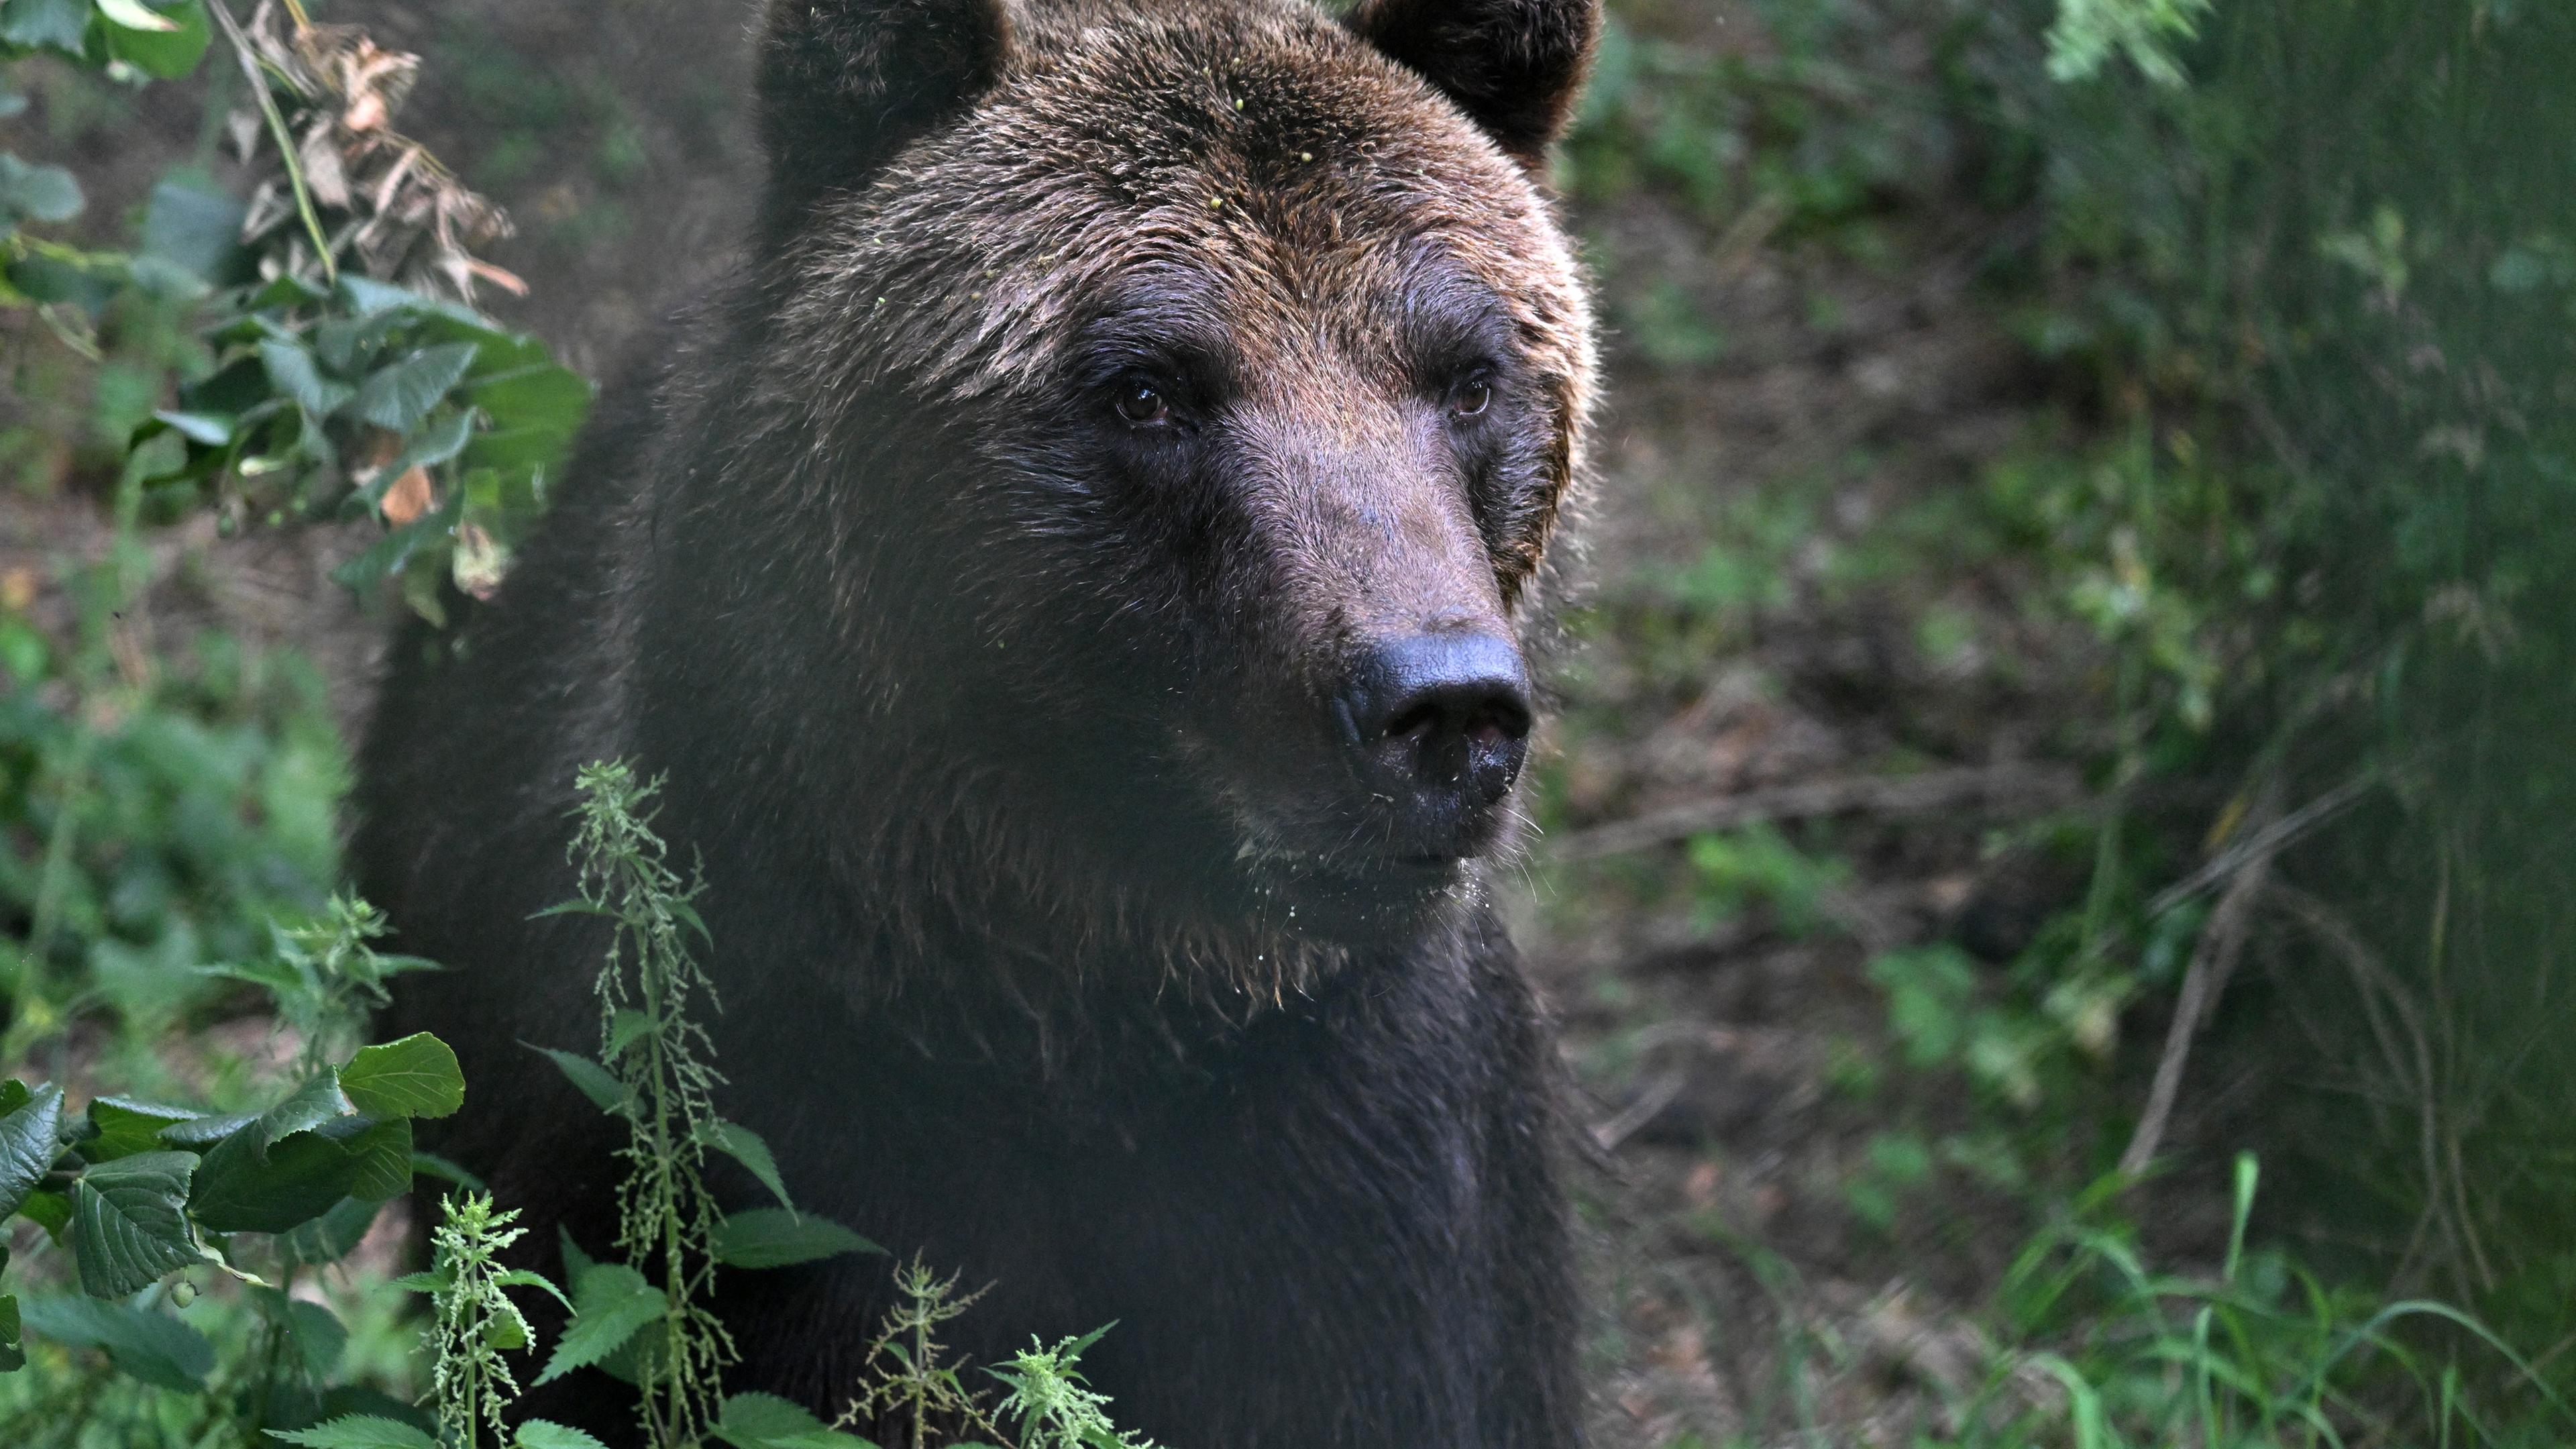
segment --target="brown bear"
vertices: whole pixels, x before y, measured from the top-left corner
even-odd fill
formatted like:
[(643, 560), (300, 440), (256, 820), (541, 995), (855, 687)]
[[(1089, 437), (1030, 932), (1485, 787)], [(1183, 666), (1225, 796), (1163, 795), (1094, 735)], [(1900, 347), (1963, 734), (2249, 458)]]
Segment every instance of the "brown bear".
[[(1341, 19), (1300, 0), (773, 0), (761, 43), (760, 116), (772, 174), (739, 275), (658, 341), (655, 362), (604, 400), (548, 520), (503, 588), (438, 648), (404, 647), (363, 750), (356, 856), (364, 890), (444, 973), (406, 980), (388, 1026), (436, 1031), (460, 1049), (477, 1102), (444, 1143), (552, 1246), (559, 1223), (597, 1252), (613, 1222), (611, 1126), (522, 1045), (593, 1047), (601, 937), (579, 917), (531, 918), (575, 889), (565, 850), (576, 769), (612, 757), (668, 778), (657, 828), (704, 868), (723, 1111), (767, 1137), (802, 1205), (991, 1292), (950, 1329), (977, 1361), (1115, 1322), (1083, 1364), (1124, 1425), (1181, 1449), (1558, 1449), (1581, 1440), (1566, 1128), (1551, 1037), (1486, 894), (1491, 860), (1512, 846), (1550, 539), (1580, 476), (1594, 361), (1587, 291), (1534, 171), (1568, 113), (1598, 31), (1597, 0), (1367, 0)], [(888, 1259), (845, 1257), (807, 1269), (724, 1274), (718, 1305), (743, 1355), (727, 1384), (837, 1408), (891, 1293)], [(581, 1373), (532, 1398), (529, 1410), (632, 1436), (629, 1391)]]

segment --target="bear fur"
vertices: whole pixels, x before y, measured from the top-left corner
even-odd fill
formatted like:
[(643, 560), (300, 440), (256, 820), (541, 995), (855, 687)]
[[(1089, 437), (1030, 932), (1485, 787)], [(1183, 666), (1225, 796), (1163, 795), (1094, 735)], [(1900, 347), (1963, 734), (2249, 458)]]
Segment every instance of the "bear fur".
[[(526, 1261), (553, 1270), (558, 1227), (598, 1254), (613, 1236), (616, 1131), (524, 1044), (597, 1051), (598, 923), (536, 913), (575, 894), (566, 852), (577, 768), (609, 758), (667, 778), (655, 827), (704, 872), (721, 1111), (767, 1138), (799, 1203), (990, 1292), (948, 1329), (977, 1363), (1115, 1322), (1083, 1363), (1122, 1425), (1182, 1449), (1559, 1449), (1581, 1440), (1568, 1132), (1552, 1038), (1482, 885), (1510, 841), (1510, 802), (1397, 817), (1355, 780), (1332, 702), (1367, 640), (1417, 627), (1530, 639), (1543, 620), (1549, 542), (1581, 476), (1594, 347), (1587, 291), (1533, 171), (1577, 92), (1597, 30), (1596, 0), (1367, 0), (1343, 20), (1297, 0), (774, 0), (761, 41), (760, 118), (773, 172), (738, 276), (657, 339), (654, 361), (603, 398), (548, 519), (494, 599), (401, 645), (362, 753), (355, 854), (362, 889), (442, 972), (403, 980), (387, 1028), (436, 1031), (462, 1055), (473, 1097), (437, 1145), (527, 1214)], [(888, 1258), (845, 1257), (803, 1269), (725, 1272), (717, 1304), (742, 1354), (726, 1382), (838, 1411), (891, 1294)], [(632, 1440), (632, 1392), (586, 1371), (533, 1394), (524, 1409)], [(759, 1205), (755, 1185), (723, 1178), (730, 1204)]]

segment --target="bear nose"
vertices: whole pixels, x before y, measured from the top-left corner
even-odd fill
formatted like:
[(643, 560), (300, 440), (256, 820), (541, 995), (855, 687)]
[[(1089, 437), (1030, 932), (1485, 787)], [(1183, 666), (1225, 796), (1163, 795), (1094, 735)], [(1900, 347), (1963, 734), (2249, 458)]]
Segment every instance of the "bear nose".
[(1476, 806), (1492, 806), (1509, 791), (1524, 761), (1533, 715), (1530, 684), (1520, 652), (1511, 641), (1483, 632), (1419, 633), (1374, 645), (1364, 652), (1337, 703), (1347, 741), (1380, 785), (1453, 794)]

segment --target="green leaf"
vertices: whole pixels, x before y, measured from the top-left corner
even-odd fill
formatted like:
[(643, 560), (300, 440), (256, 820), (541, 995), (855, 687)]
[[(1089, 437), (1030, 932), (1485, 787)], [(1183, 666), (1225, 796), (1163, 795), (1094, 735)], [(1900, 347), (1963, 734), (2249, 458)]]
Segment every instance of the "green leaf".
[(49, 1084), (28, 1091), (21, 1083), (12, 1082), (25, 1096), (23, 1103), (0, 1118), (0, 1220), (18, 1212), (60, 1154), (59, 1139), (62, 1099), (61, 1089)]
[(483, 1180), (457, 1163), (440, 1155), (415, 1150), (412, 1156), (412, 1169), (415, 1174), (423, 1174), (444, 1180), (477, 1192), (485, 1192), (489, 1189)]
[(530, 1047), (551, 1059), (567, 1079), (605, 1113), (624, 1115), (633, 1099), (627, 1086), (598, 1063), (577, 1053), (537, 1047)]
[(355, 1113), (355, 1109), (340, 1086), (336, 1069), (327, 1066), (284, 1101), (261, 1115), (257, 1122), (261, 1144), (270, 1146), (297, 1132), (308, 1131)]
[(58, 166), (29, 164), (8, 153), (0, 152), (0, 229), (16, 226), (21, 221), (60, 222), (78, 215), (85, 204), (83, 193), (72, 173)]
[(519, 1425), (516, 1437), (517, 1449), (607, 1449), (600, 1440), (584, 1431), (544, 1420), (526, 1420)]
[(0, 1373), (14, 1372), (24, 1367), (26, 1361), (23, 1348), (21, 1315), (18, 1300), (12, 1295), (0, 1295)]
[(362, 1242), (381, 1211), (384, 1203), (351, 1196), (344, 1199), (319, 1216), (303, 1223), (278, 1238), (275, 1246), (290, 1266), (321, 1266), (342, 1260)]
[(183, 1152), (149, 1152), (94, 1166), (74, 1185), (72, 1234), (83, 1289), (95, 1297), (114, 1298), (138, 1292), (168, 1273), (201, 1261), (203, 1255), (184, 1211), (198, 1159)]
[(572, 1370), (605, 1359), (649, 1323), (659, 1320), (668, 1309), (664, 1293), (633, 1269), (621, 1264), (595, 1264), (578, 1276), (574, 1286), (576, 1313), (536, 1383), (545, 1384)]
[(728, 1267), (762, 1269), (789, 1266), (851, 1253), (884, 1253), (884, 1249), (845, 1227), (818, 1216), (796, 1214), (778, 1209), (759, 1209), (727, 1214), (714, 1230), (712, 1245), (713, 1256)]
[(202, 1392), (205, 1376), (215, 1365), (214, 1347), (195, 1328), (168, 1314), (74, 1295), (29, 1299), (21, 1307), (26, 1330), (68, 1348), (104, 1349), (117, 1370), (146, 1383), (183, 1392)]
[(373, 373), (361, 385), (352, 404), (352, 411), (359, 420), (405, 435), (461, 381), (472, 364), (476, 347), (470, 343), (451, 343), (422, 349)]
[(266, 1430), (271, 1438), (312, 1449), (441, 1449), (429, 1434), (408, 1424), (375, 1416), (349, 1415), (303, 1430)]
[(295, 402), (317, 421), (332, 415), (355, 395), (347, 384), (324, 376), (314, 355), (303, 346), (287, 342), (271, 341), (261, 343), (257, 352), (274, 388)]
[(774, 1158), (764, 1140), (750, 1130), (732, 1122), (717, 1119), (707, 1123), (700, 1129), (699, 1138), (704, 1145), (723, 1152), (740, 1163), (785, 1206), (792, 1209), (793, 1204), (783, 1184)]
[(423, 1031), (395, 1042), (361, 1048), (339, 1074), (340, 1088), (359, 1112), (380, 1118), (441, 1118), (456, 1112), (463, 1104), (465, 1085), (455, 1053), (437, 1037)]
[(41, 1227), (59, 1244), (71, 1221), (71, 1205), (67, 1195), (59, 1192), (39, 1191), (28, 1194), (18, 1209), (19, 1215)]
[(89, 1104), (86, 1115), (98, 1134), (82, 1144), (82, 1156), (94, 1164), (166, 1147), (160, 1133), (172, 1126), (195, 1120), (200, 1114), (186, 1109), (147, 1103), (125, 1098), (96, 1098)]
[(357, 1167), (346, 1188), (349, 1197), (382, 1202), (409, 1192), (411, 1184), (412, 1128), (409, 1119), (395, 1118), (373, 1124), (348, 1143)]
[(723, 1403), (713, 1435), (738, 1449), (876, 1449), (869, 1440), (828, 1428), (817, 1416), (793, 1402), (771, 1394), (752, 1392), (729, 1396)]
[(221, 415), (165, 410), (154, 413), (154, 418), (190, 440), (211, 447), (223, 447), (231, 441), (234, 420)]
[(91, 10), (90, 0), (9, 0), (0, 9), (0, 42), (24, 46), (48, 46), (76, 54), (82, 51)]
[(364, 495), (371, 505), (378, 504), (397, 481), (414, 466), (433, 467), (450, 461), (464, 451), (474, 432), (474, 416), (471, 410), (460, 409), (424, 426), (393, 459), (377, 470)]
[(135, 0), (95, 0), (104, 21), (108, 53), (159, 79), (179, 79), (193, 72), (212, 41), (210, 22), (198, 0), (183, 0), (158, 11)]
[(353, 1116), (330, 1121), (323, 1129), (294, 1132), (278, 1142), (266, 1142), (263, 1122), (249, 1124), (207, 1152), (197, 1173), (190, 1208), (199, 1222), (214, 1232), (286, 1233), (326, 1213), (345, 1197), (360, 1196), (354, 1187), (362, 1169), (362, 1150), (355, 1140), (378, 1124)]
[(161, 1129), (160, 1140), (164, 1146), (201, 1153), (243, 1128), (258, 1121), (260, 1114), (238, 1113), (211, 1117), (202, 1117), (177, 1123)]
[(238, 251), (240, 229), (247, 209), (243, 203), (208, 182), (193, 184), (184, 171), (155, 185), (147, 207), (140, 247), (145, 254), (161, 257), (210, 282), (218, 279)]
[(627, 1048), (653, 1030), (653, 1019), (644, 1012), (630, 1008), (618, 1009), (613, 1015), (605, 1054), (611, 1062), (621, 1057)]

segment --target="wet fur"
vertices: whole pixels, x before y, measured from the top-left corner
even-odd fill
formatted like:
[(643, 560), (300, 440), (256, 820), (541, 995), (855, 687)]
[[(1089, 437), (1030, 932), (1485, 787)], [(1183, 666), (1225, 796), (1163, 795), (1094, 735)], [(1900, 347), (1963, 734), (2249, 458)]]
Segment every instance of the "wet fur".
[[(661, 342), (659, 361), (606, 395), (550, 521), (453, 649), (408, 639), (364, 749), (356, 855), (363, 888), (446, 973), (407, 985), (389, 1027), (435, 1029), (462, 1052), (476, 1099), (446, 1142), (550, 1243), (557, 1223), (604, 1249), (613, 1177), (606, 1126), (521, 1043), (593, 1046), (598, 939), (576, 918), (528, 919), (572, 891), (564, 817), (579, 764), (619, 756), (670, 777), (659, 828), (706, 866), (725, 1109), (770, 1139), (804, 1205), (995, 1289), (954, 1328), (976, 1359), (1119, 1321), (1085, 1364), (1127, 1424), (1182, 1448), (1559, 1446), (1576, 1443), (1575, 1323), (1552, 1042), (1472, 868), (1437, 898), (1339, 908), (1386, 846), (1367, 812), (1328, 804), (1336, 757), (1313, 703), (1368, 632), (1434, 614), (1539, 628), (1549, 542), (1579, 480), (1593, 359), (1587, 296), (1525, 162), (1561, 117), (1589, 49), (1591, 6), (1388, 0), (1352, 22), (1410, 43), (1413, 69), (1295, 0), (782, 2), (763, 44), (763, 113), (777, 172), (748, 265)], [(722, 1309), (745, 1355), (729, 1382), (837, 1408), (887, 1298), (885, 1263), (848, 1258), (815, 1270), (727, 1274)], [(1098, 442), (1098, 378), (1180, 338), (1229, 422), (1186, 467)], [(1464, 354), (1504, 356), (1503, 412), (1467, 442), (1421, 423), (1429, 372)], [(1517, 100), (1498, 105), (1425, 14), (1540, 28)], [(583, 1374), (530, 1400), (530, 1411), (620, 1429), (623, 1389)]]

